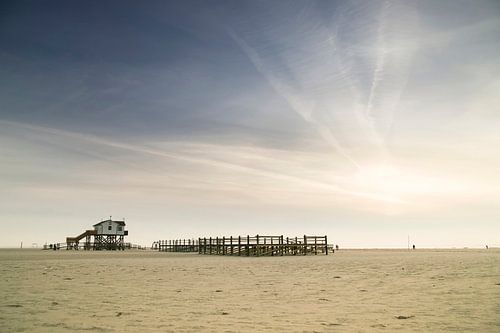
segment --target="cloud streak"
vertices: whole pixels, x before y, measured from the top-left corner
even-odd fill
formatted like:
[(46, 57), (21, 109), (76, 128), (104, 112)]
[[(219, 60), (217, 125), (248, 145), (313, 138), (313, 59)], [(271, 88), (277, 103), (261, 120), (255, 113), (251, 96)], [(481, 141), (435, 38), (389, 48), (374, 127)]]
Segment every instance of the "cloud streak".
[[(96, 145), (133, 152), (166, 159), (170, 159), (188, 163), (206, 166), (244, 174), (253, 177), (264, 177), (287, 183), (289, 182), (298, 186), (304, 186), (322, 192), (364, 198), (368, 200), (391, 202), (402, 202), (398, 198), (376, 193), (348, 190), (328, 182), (321, 182), (302, 177), (293, 176), (284, 172), (277, 172), (261, 168), (251, 167), (221, 159), (217, 159), (217, 155), (211, 158), (207, 158), (185, 154), (158, 149), (145, 145), (130, 144), (88, 135), (51, 128), (8, 121), (0, 120), (0, 124), (11, 126), (16, 126), (24, 129), (37, 131), (53, 135), (62, 139), (67, 138), (75, 139)], [(117, 163), (117, 159), (111, 159), (110, 161)], [(235, 156), (229, 156), (230, 159)]]

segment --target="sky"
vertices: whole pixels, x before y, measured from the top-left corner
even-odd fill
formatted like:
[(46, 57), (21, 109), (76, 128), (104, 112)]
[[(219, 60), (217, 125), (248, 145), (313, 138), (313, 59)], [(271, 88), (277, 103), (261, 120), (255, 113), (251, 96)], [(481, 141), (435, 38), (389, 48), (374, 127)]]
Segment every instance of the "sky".
[(345, 248), (406, 248), (409, 241), (419, 247), (469, 247), (500, 246), (500, 29), (500, 2), (496, 1), (118, 1), (43, 1), (2, 1), (0, 9), (0, 247), (32, 246), (64, 241), (66, 236), (74, 236), (109, 216), (126, 221), (131, 243), (147, 245), (158, 239), (240, 235), (328, 235), (329, 242)]

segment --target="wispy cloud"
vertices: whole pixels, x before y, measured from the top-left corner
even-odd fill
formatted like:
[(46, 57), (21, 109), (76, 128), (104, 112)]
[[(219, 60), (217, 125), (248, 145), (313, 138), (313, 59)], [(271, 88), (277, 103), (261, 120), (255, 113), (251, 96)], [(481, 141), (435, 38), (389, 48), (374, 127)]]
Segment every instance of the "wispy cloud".
[[(233, 161), (244, 160), (252, 156), (247, 149), (242, 155), (237, 152), (242, 150), (229, 146), (214, 150), (210, 150), (206, 153), (208, 146), (203, 144), (191, 144), (188, 148), (195, 153), (181, 152), (155, 148), (149, 145), (131, 144), (89, 135), (52, 128), (9, 121), (0, 120), (0, 124), (46, 133), (57, 137), (62, 140), (69, 138), (100, 146), (167, 159), (180, 161), (190, 164), (201, 165), (213, 168), (234, 172), (251, 177), (263, 177), (284, 183), (289, 183), (301, 187), (315, 191), (352, 197), (360, 197), (369, 200), (393, 202), (401, 202), (398, 198), (380, 194), (346, 189), (329, 181), (319, 181), (305, 177), (292, 175), (283, 170), (272, 170), (278, 164), (285, 165), (284, 161), (270, 157), (273, 153), (268, 153), (266, 158), (258, 164), (268, 166), (267, 168), (250, 166)], [(234, 153), (221, 155), (221, 151), (226, 151), (233, 148)], [(111, 158), (110, 162), (122, 164), (119, 158)], [(253, 156), (254, 160), (258, 156), (261, 160), (264, 155), (260, 152)]]

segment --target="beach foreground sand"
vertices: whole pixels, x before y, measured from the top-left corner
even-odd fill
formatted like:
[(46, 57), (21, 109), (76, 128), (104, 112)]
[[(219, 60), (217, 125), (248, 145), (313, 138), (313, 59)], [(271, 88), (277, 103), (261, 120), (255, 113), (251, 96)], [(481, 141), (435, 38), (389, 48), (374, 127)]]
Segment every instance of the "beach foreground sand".
[(500, 332), (500, 251), (496, 249), (484, 250), (342, 250), (328, 256), (240, 258), (161, 253), (149, 251), (102, 252), (21, 250), (0, 250), (0, 332), (299, 332)]

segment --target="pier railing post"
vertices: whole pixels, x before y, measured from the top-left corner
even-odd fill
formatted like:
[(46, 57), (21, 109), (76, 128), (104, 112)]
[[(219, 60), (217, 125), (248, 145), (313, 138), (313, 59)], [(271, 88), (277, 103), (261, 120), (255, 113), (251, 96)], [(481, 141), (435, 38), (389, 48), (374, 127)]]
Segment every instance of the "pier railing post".
[(256, 252), (256, 256), (257, 256), (261, 255), (259, 253), (260, 250), (259, 245), (259, 235), (256, 235), (256, 249), (255, 247)]
[(327, 235), (323, 236), (325, 237), (325, 254), (328, 255), (328, 248)]

